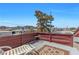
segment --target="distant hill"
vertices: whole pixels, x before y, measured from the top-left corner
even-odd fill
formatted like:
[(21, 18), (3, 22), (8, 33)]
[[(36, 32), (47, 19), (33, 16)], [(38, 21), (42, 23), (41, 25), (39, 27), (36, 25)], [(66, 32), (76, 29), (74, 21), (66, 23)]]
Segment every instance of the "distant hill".
[(35, 29), (37, 27), (31, 26), (20, 26), (10, 27), (4, 26), (0, 26), (0, 30), (12, 30), (23, 29)]

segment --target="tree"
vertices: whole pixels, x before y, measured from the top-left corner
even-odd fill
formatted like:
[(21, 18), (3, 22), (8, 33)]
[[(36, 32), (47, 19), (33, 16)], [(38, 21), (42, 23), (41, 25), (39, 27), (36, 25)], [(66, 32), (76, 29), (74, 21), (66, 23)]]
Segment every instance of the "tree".
[(54, 19), (55, 18), (51, 15), (47, 15), (47, 14), (42, 12), (38, 10), (36, 10), (35, 13), (36, 18), (38, 19), (37, 22), (37, 31), (40, 32), (51, 32), (51, 29), (49, 29), (53, 26), (51, 24)]

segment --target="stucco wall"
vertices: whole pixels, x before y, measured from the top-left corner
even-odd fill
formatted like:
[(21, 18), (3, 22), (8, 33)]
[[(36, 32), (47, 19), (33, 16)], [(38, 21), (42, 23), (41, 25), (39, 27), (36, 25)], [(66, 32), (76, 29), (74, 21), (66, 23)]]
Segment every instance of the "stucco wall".
[(61, 34), (57, 34), (43, 33), (26, 33), (28, 34), (16, 35), (4, 37), (0, 37), (0, 46), (9, 46), (13, 48), (14, 48), (23, 44), (27, 44), (26, 43), (31, 41), (34, 40), (34, 36), (37, 36), (35, 35), (39, 36), (40, 39), (46, 40), (52, 42), (54, 42), (66, 45), (71, 46), (73, 46), (73, 35)]
[(34, 36), (34, 34), (30, 33), (28, 34), (19, 35), (15, 36), (17, 35), (12, 36), (2, 37), (0, 37), (0, 46), (9, 46), (13, 48), (14, 48), (21, 45), (26, 43), (32, 40), (33, 40)]
[(40, 38), (40, 39), (47, 40), (51, 42), (54, 42), (66, 45), (71, 46), (73, 46), (73, 35), (69, 34), (54, 34), (44, 33), (40, 33), (38, 34)]

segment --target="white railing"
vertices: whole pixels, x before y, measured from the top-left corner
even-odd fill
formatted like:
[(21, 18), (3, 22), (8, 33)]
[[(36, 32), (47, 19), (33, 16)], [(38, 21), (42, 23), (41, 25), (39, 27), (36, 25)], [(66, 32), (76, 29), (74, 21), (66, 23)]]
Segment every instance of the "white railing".
[(3, 55), (4, 53), (3, 47), (4, 48), (12, 49), (12, 47), (8, 46), (0, 46), (0, 55)]
[(26, 54), (32, 50), (32, 48), (27, 44), (20, 46), (16, 48), (9, 50), (5, 52), (4, 51), (4, 55), (17, 55)]

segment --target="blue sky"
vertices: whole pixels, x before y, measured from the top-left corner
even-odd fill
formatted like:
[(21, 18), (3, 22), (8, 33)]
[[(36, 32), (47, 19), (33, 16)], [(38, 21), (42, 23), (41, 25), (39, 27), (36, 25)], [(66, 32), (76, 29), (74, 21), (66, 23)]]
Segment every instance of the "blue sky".
[(54, 21), (51, 23), (56, 27), (78, 27), (79, 25), (79, 4), (73, 4), (71, 3), (67, 4), (69, 3), (64, 4), (63, 2), (63, 4), (59, 3), (60, 4), (53, 3), (49, 4), (51, 3), (27, 3), (19, 4), (21, 3), (17, 4), (19, 3), (15, 4), (10, 3), (12, 4), (5, 3), (7, 4), (0, 4), (0, 25), (3, 26), (1, 25), (8, 26), (19, 26), (17, 25), (21, 26), (28, 25), (36, 26), (37, 20), (35, 16), (34, 17), (35, 11), (36, 10), (40, 10), (44, 12), (45, 13), (50, 14), (51, 11), (52, 13), (52, 14), (54, 17)]

